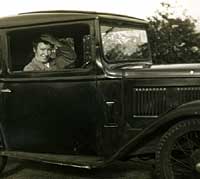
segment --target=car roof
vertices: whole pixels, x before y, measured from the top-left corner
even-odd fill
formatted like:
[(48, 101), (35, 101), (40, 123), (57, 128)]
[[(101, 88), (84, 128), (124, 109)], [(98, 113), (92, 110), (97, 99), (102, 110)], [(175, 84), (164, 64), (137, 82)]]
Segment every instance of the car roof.
[(90, 19), (103, 18), (120, 20), (133, 22), (137, 23), (148, 24), (145, 20), (137, 18), (124, 15), (115, 14), (109, 13), (93, 12), (87, 11), (64, 11), (58, 10), (60, 11), (40, 11), (23, 13), (13, 16), (4, 17), (0, 18), (0, 28), (9, 28), (23, 26), (27, 26), (36, 24), (40, 24), (51, 23), (68, 21), (77, 20), (86, 20)]

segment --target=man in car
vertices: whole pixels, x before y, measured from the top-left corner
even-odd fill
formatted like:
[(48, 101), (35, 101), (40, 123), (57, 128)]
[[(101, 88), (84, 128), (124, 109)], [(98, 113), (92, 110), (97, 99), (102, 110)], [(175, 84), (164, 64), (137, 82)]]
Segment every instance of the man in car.
[(24, 71), (46, 71), (59, 70), (67, 68), (73, 68), (76, 57), (76, 55), (72, 48), (68, 44), (58, 40), (52, 36), (48, 34), (43, 34), (45, 35), (42, 35), (37, 39), (33, 41), (33, 47), (34, 57), (30, 63), (24, 67)]
[(62, 38), (58, 39), (53, 36), (49, 34), (43, 34), (40, 38), (54, 45), (54, 48), (52, 52), (52, 58), (55, 58), (57, 68), (59, 69), (74, 68), (75, 66), (76, 55), (74, 50), (70, 44), (67, 40), (66, 38)]
[(24, 67), (24, 71), (45, 71), (56, 70), (56, 65), (55, 60), (51, 58), (51, 57), (53, 46), (54, 45), (45, 40), (41, 39), (41, 37), (38, 37), (40, 38), (34, 40), (33, 43), (33, 48), (34, 56), (31, 62)]

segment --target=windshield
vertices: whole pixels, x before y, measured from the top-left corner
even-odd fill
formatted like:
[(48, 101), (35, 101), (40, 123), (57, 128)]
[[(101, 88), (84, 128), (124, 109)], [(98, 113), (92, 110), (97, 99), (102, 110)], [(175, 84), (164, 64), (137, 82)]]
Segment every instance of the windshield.
[(126, 61), (130, 62), (135, 61), (145, 61), (149, 58), (150, 54), (149, 53), (147, 35), (146, 30), (128, 26), (116, 25), (114, 24), (110, 25), (112, 24), (105, 25), (107, 24), (102, 24), (101, 27), (101, 35), (103, 48), (103, 52), (105, 57), (108, 62), (122, 62)]

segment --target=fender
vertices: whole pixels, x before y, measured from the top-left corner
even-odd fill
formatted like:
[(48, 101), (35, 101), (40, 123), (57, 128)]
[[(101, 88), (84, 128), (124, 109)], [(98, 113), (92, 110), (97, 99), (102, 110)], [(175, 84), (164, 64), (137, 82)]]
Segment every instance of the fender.
[[(133, 152), (141, 147), (145, 146), (143, 142), (145, 139), (145, 143), (149, 142), (152, 138), (151, 136), (159, 135), (159, 133), (163, 133), (171, 126), (179, 121), (184, 120), (189, 120), (189, 118), (194, 117), (200, 117), (200, 100), (194, 100), (196, 101), (189, 102), (181, 105), (159, 117), (160, 118), (146, 128), (140, 133), (135, 137), (130, 140), (123, 146), (113, 155), (111, 156), (107, 162), (118, 159), (122, 159), (128, 155), (128, 154)], [(160, 130), (163, 129), (162, 131)]]

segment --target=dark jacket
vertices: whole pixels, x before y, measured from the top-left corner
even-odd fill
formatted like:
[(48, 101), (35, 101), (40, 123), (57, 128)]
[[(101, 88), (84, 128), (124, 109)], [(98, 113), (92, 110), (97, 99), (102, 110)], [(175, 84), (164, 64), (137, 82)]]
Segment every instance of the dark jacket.
[(75, 62), (77, 57), (74, 51), (70, 45), (70, 44), (65, 41), (62, 41), (62, 46), (57, 49), (57, 53), (56, 62), (57, 68), (62, 69), (70, 68), (74, 68), (75, 66)]

